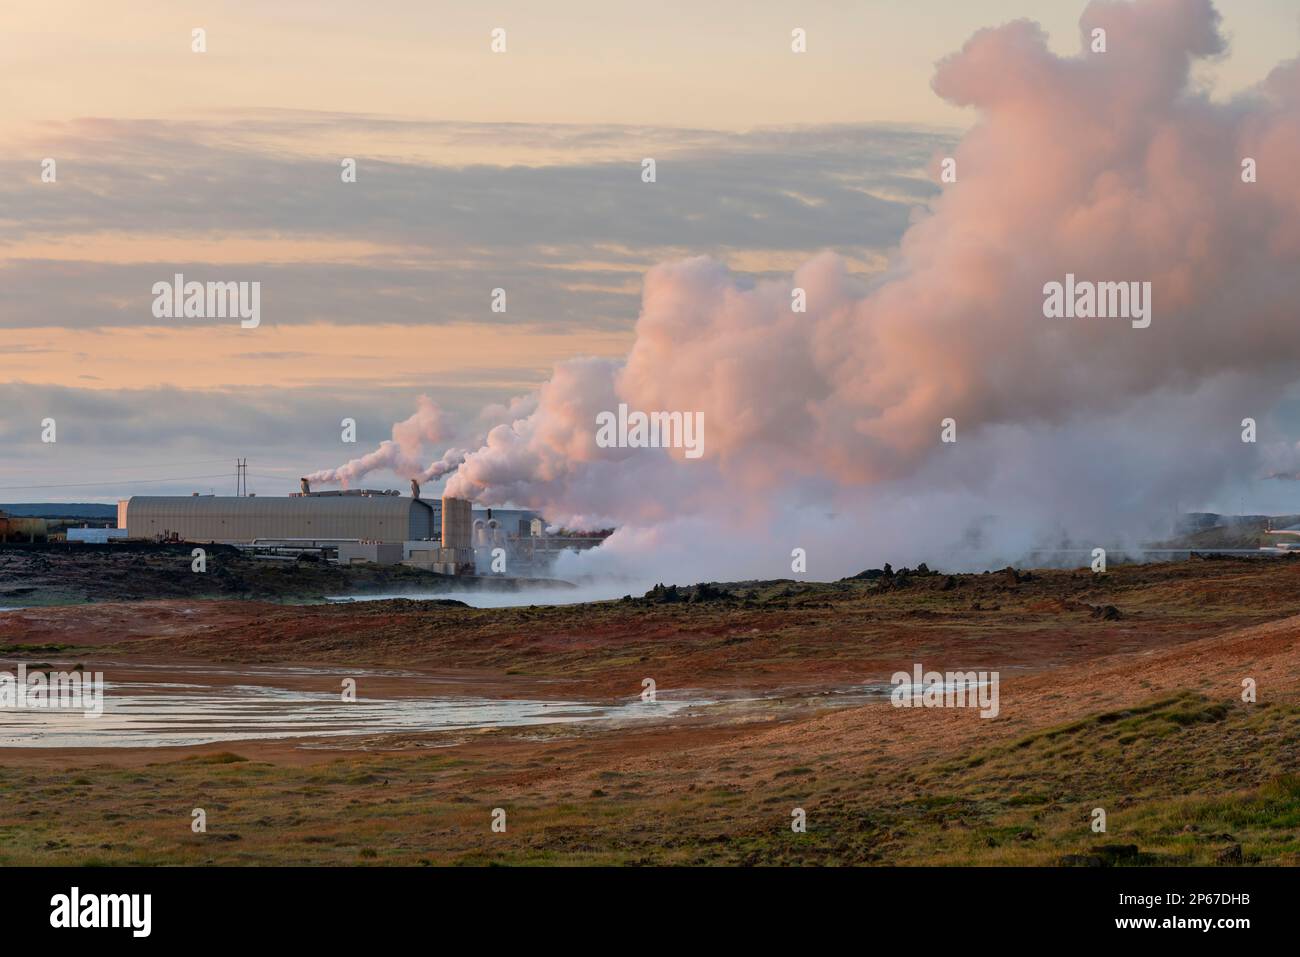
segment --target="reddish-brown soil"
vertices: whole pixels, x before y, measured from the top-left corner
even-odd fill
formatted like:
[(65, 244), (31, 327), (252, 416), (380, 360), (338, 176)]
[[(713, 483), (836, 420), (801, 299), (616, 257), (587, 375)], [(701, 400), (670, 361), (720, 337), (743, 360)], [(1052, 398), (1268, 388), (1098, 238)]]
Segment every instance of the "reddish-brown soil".
[[(733, 700), (699, 719), (636, 724), (363, 737), (322, 748), (311, 742), (235, 743), (176, 751), (3, 752), (0, 784), (34, 808), (62, 806), (51, 786), (70, 762), (91, 784), (63, 814), (127, 814), (138, 843), (105, 852), (105, 861), (352, 862), (359, 848), (378, 846), (380, 862), (846, 862), (1051, 863), (1065, 852), (1091, 854), (1087, 814), (1096, 805), (1110, 809), (1114, 838), (1142, 846), (1137, 863), (1215, 863), (1238, 841), (1246, 862), (1293, 863), (1300, 851), (1292, 821), (1300, 812), (1300, 562), (1222, 560), (1117, 568), (1101, 577), (1078, 571), (916, 577), (900, 582), (757, 583), (726, 587), (721, 597), (673, 604), (642, 600), (569, 607), (480, 610), (398, 602), (302, 607), (230, 601), (170, 601), (49, 608), (0, 614), (0, 638), (11, 659), (136, 662), (314, 663), (326, 667), (384, 667), (444, 675), (491, 696), (633, 698), (647, 675), (663, 690), (702, 689)], [(881, 680), (918, 662), (933, 670), (1000, 670), (1000, 715), (991, 721), (962, 709), (895, 709), (882, 702), (841, 704), (828, 691)], [(168, 823), (121, 810), (121, 801), (174, 793), (178, 808), (213, 793), (228, 804), (245, 842), (237, 846), (174, 842)], [(497, 842), (480, 820), (494, 806), (510, 806), (519, 836)], [(792, 844), (782, 823), (792, 806), (810, 808), (810, 834)], [(276, 800), (295, 806), (293, 821), (261, 833)], [(184, 759), (229, 753), (249, 761), (217, 765)], [(1258, 703), (1241, 701), (1246, 677), (1258, 688)], [(17, 811), (0, 825), (31, 827)], [(75, 844), (50, 859), (76, 860)], [(398, 678), (376, 693), (402, 693)]]

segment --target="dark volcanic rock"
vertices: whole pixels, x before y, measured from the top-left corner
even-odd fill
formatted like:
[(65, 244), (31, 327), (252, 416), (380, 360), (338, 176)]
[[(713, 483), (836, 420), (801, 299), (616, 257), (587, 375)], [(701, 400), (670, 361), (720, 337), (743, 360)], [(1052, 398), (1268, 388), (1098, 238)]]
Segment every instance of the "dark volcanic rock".
[(1007, 584), (1016, 585), (1027, 582), (1033, 581), (1034, 577), (1032, 572), (1021, 572), (1017, 569), (1011, 566), (1007, 566), (996, 573), (1005, 578)]
[(1093, 851), (1104, 860), (1110, 863), (1121, 861), (1131, 861), (1137, 859), (1139, 855), (1139, 847), (1134, 844), (1103, 844), (1096, 847)]
[(676, 585), (665, 586), (663, 583), (659, 583), (645, 593), (645, 599), (657, 603), (663, 604), (680, 602), (682, 598)]
[(1241, 845), (1234, 843), (1218, 851), (1215, 858), (1216, 864), (1228, 866), (1239, 865), (1243, 864), (1243, 854)]

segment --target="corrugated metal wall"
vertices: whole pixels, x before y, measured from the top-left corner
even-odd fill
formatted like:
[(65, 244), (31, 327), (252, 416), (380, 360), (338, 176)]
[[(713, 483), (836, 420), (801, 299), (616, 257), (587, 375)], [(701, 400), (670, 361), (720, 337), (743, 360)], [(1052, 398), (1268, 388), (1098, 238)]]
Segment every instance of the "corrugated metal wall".
[(126, 511), (127, 530), (132, 538), (150, 538), (175, 534), (188, 541), (246, 542), (256, 539), (360, 539), (392, 542), (437, 537), (439, 531), (433, 528), (433, 509), (429, 503), (398, 496), (306, 496), (285, 498), (192, 496), (178, 497), (135, 496), (130, 499)]
[(441, 503), (441, 516), (442, 520), (441, 539), (443, 546), (449, 548), (468, 548), (472, 546), (471, 512), (473, 505), (467, 500), (444, 496)]

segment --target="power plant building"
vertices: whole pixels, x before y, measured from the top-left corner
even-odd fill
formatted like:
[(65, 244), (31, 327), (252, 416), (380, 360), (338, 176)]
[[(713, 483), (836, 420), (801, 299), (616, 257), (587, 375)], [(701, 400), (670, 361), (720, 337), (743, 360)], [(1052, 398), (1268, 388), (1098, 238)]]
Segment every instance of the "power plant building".
[(443, 574), (469, 574), (492, 565), (504, 556), (514, 574), (542, 572), (564, 548), (593, 547), (601, 538), (556, 538), (545, 534), (546, 524), (535, 511), (519, 509), (477, 508), (468, 500), (450, 497), (428, 500), (386, 491), (355, 490), (304, 492), (283, 497), (193, 495), (189, 496), (137, 496), (119, 502), (118, 525), (130, 539), (233, 544), (269, 558), (289, 558), (315, 552), (340, 563), (406, 564)]
[(329, 543), (343, 541), (396, 542), (441, 538), (441, 504), (384, 492), (328, 492), (293, 495), (288, 497), (134, 496), (119, 508), (119, 526), (123, 524), (131, 538), (163, 538), (197, 542), (251, 543), (272, 541)]

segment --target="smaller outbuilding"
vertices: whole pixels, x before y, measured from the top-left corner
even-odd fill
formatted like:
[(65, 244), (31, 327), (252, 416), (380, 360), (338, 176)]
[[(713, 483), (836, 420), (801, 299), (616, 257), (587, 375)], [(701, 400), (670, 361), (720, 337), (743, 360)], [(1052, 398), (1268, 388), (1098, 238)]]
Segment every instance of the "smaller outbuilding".
[(45, 519), (14, 516), (0, 510), (0, 543), (43, 542), (48, 541), (48, 527)]
[(80, 528), (66, 528), (66, 541), (71, 542), (77, 542), (102, 544), (114, 540), (123, 540), (127, 538), (127, 530), (123, 528), (110, 528), (84, 526)]
[(396, 565), (402, 563), (404, 556), (404, 543), (367, 541), (369, 542), (340, 542), (337, 546), (337, 562), (346, 565), (368, 563), (387, 565)]

